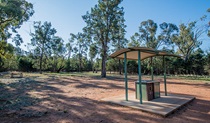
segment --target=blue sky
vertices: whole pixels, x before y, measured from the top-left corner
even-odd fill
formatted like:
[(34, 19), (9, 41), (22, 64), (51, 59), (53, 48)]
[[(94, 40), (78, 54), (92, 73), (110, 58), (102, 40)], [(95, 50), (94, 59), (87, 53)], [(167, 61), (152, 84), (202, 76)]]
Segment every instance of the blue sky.
[[(177, 25), (181, 23), (187, 23), (191, 21), (197, 20), (204, 15), (210, 15), (206, 11), (210, 6), (210, 0), (124, 0), (120, 6), (124, 8), (126, 24), (127, 25), (126, 32), (126, 38), (130, 40), (130, 36), (137, 32), (140, 22), (145, 20), (150, 19), (154, 20), (157, 24), (164, 22), (173, 23)], [(42, 21), (42, 22), (46, 21), (51, 22), (53, 27), (57, 30), (57, 35), (63, 38), (66, 43), (69, 37), (69, 33), (76, 33), (81, 32), (83, 27), (85, 26), (85, 22), (82, 20), (82, 16), (93, 7), (97, 4), (97, 0), (26, 0), (34, 4), (35, 13), (28, 22), (24, 23), (19, 31), (19, 33), (22, 37), (24, 41), (22, 48), (26, 49), (24, 45), (30, 42), (31, 37), (29, 36), (29, 32), (33, 30), (33, 21)], [(210, 39), (205, 36), (201, 38), (204, 39), (203, 44), (201, 47), (202, 49), (207, 50), (210, 46)]]

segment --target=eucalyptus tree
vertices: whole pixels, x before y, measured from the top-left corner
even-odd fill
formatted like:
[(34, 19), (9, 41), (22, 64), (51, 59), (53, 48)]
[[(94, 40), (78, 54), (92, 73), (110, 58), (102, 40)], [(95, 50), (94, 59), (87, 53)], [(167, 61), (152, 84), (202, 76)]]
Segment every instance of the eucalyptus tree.
[[(175, 24), (163, 22), (163, 24), (162, 22), (159, 26), (161, 30), (160, 34), (158, 36), (159, 46), (165, 46), (169, 46), (173, 44), (172, 37), (178, 35), (179, 30), (177, 26)], [(169, 49), (168, 49), (165, 47), (166, 49), (164, 50), (171, 50)]]
[(9, 59), (10, 58), (14, 55), (14, 49), (15, 49), (13, 45), (9, 43), (8, 43), (5, 41), (0, 41), (0, 71), (4, 69), (3, 68), (5, 64), (5, 60)]
[(52, 26), (50, 22), (44, 22), (43, 25), (40, 21), (38, 22), (34, 22), (34, 28), (35, 32), (34, 33), (30, 33), (31, 37), (32, 37), (31, 41), (31, 45), (35, 47), (35, 50), (37, 54), (38, 52), (39, 60), (39, 70), (41, 74), (42, 72), (43, 61), (44, 56), (47, 57), (47, 53), (50, 51), (51, 45), (53, 41), (54, 33), (55, 35), (56, 31)]
[[(7, 39), (11, 37), (12, 33), (8, 31), (10, 31), (10, 29), (13, 33), (17, 33), (16, 29), (20, 28), (23, 23), (24, 22), (25, 22), (34, 14), (33, 5), (25, 0), (0, 0), (0, 41), (4, 40), (6, 41)], [(16, 39), (21, 39), (19, 34), (16, 38), (14, 38), (18, 45), (20, 42), (17, 41), (21, 41), (23, 40), (18, 40)]]
[(68, 58), (69, 60), (71, 58), (71, 54), (73, 50), (73, 41), (72, 43), (69, 39), (69, 41), (66, 45), (66, 49)]
[(182, 55), (183, 55), (185, 61), (187, 61), (192, 52), (202, 44), (202, 41), (200, 39), (201, 36), (204, 32), (205, 31), (201, 28), (197, 28), (196, 26), (196, 22), (194, 21), (195, 22), (191, 22), (187, 24), (188, 25), (182, 23), (182, 24), (179, 25), (179, 34), (177, 35), (173, 35), (172, 40), (174, 44), (178, 47), (178, 53)]
[(14, 49), (13, 45), (9, 43), (8, 43), (5, 41), (1, 41), (0, 44), (0, 58), (7, 58), (11, 56), (12, 54), (13, 56)]
[(156, 49), (158, 49), (159, 45), (158, 41), (156, 37), (156, 33), (157, 29), (158, 28), (157, 23), (156, 23), (152, 20), (149, 20), (141, 22), (141, 24), (139, 28), (140, 35), (141, 39), (146, 47), (150, 47)]
[(159, 47), (159, 43), (157, 39), (156, 34), (158, 26), (157, 23), (156, 23), (152, 20), (148, 19), (150, 20), (144, 21), (143, 20), (140, 24), (139, 28), (139, 32), (137, 32), (131, 37), (133, 42), (137, 42), (138, 41), (140, 45), (140, 46), (144, 46), (156, 49), (160, 48)]
[(204, 51), (200, 48), (199, 48), (193, 52), (190, 56), (189, 58), (189, 62), (193, 63), (192, 64), (192, 66), (190, 66), (192, 69), (190, 71), (197, 75), (203, 75), (204, 73), (204, 67), (206, 63), (205, 59), (206, 61)]
[(139, 33), (133, 33), (135, 34), (130, 37), (130, 42), (128, 43), (128, 47), (140, 47), (141, 43), (142, 44)]
[[(89, 50), (89, 55), (92, 66), (93, 67), (93, 63), (94, 65), (93, 60), (97, 55), (98, 53), (98, 48), (96, 43), (94, 43), (90, 45)], [(96, 68), (92, 68), (93, 72), (96, 70), (94, 69)]]
[(178, 32), (178, 28), (175, 24), (169, 23), (164, 22), (159, 25), (160, 28), (160, 34), (157, 34), (158, 26), (158, 24), (153, 21), (154, 20), (148, 19), (147, 21), (143, 21), (141, 22), (139, 27), (139, 31), (134, 34), (135, 35), (131, 36), (131, 43), (130, 41), (129, 46), (143, 46), (153, 48), (155, 49), (159, 49), (161, 45), (162, 46), (168, 46), (172, 44), (173, 43), (171, 39), (174, 34), (175, 36)]
[[(171, 23), (168, 23), (164, 22), (159, 25), (159, 29), (160, 33), (158, 34), (157, 35), (158, 29), (158, 24), (153, 21), (154, 20), (149, 19), (145, 21), (140, 22), (139, 31), (133, 34), (135, 35), (131, 36), (131, 42), (127, 45), (136, 47), (135, 46), (139, 47), (140, 46), (152, 48), (157, 50), (160, 48), (168, 47), (172, 45), (172, 39), (173, 35), (177, 35), (178, 31), (178, 27), (175, 25)], [(154, 62), (153, 66), (157, 71), (161, 65), (160, 59), (157, 58), (154, 60), (158, 62)], [(143, 62), (143, 64), (146, 63), (146, 64), (143, 68), (145, 71), (145, 73), (148, 73), (150, 65), (148, 64), (149, 62), (149, 60), (147, 60)], [(173, 48), (172, 46), (171, 48)]]
[(81, 72), (82, 68), (82, 57), (87, 55), (88, 45), (88, 41), (86, 41), (84, 34), (79, 32), (78, 34), (75, 34), (77, 35), (71, 33), (70, 36), (71, 36), (71, 40), (73, 40), (75, 44), (73, 48), (74, 51), (77, 55), (78, 53), (79, 67), (79, 72)]
[[(125, 37), (126, 29), (125, 31), (126, 26), (124, 22), (125, 22), (124, 16), (119, 16), (119, 19), (116, 25), (116, 28), (119, 28), (114, 31), (116, 32), (113, 32), (114, 38), (113, 37), (113, 42), (112, 46), (114, 47), (114, 51), (116, 51), (126, 47), (128, 42), (128, 41)], [(118, 60), (118, 66), (119, 74), (122, 74), (121, 68), (122, 68), (121, 60), (119, 58)]]
[(93, 41), (96, 42), (99, 49), (100, 54), (102, 58), (102, 62), (101, 67), (102, 65), (101, 73), (101, 77), (106, 77), (106, 64), (109, 48), (108, 46), (113, 44), (117, 39), (115, 36), (120, 29), (123, 28), (121, 24), (118, 24), (118, 23), (124, 15), (123, 8), (118, 6), (123, 1), (121, 0), (99, 0), (97, 5), (95, 5), (92, 9), (91, 7), (91, 11), (86, 13), (86, 15), (82, 16), (87, 25), (83, 28), (84, 32), (88, 38), (88, 39)]
[[(20, 28), (24, 21), (25, 23), (33, 14), (34, 13), (33, 6), (32, 4), (24, 0), (0, 0), (0, 66), (3, 66), (4, 64), (5, 59), (11, 58), (14, 52), (13, 53), (14, 48), (12, 45), (12, 44), (7, 43), (7, 39), (11, 38), (12, 34), (11, 32), (16, 33), (17, 33), (16, 29)], [(18, 33), (14, 39), (13, 37), (13, 41), (15, 41), (16, 45), (19, 45), (22, 41), (22, 39)]]
[(89, 56), (91, 60), (92, 62), (93, 60), (96, 56), (98, 52), (98, 48), (96, 44), (97, 43), (94, 43), (90, 45), (89, 50)]
[(50, 45), (51, 50), (50, 54), (51, 52), (52, 64), (52, 68), (54, 72), (58, 72), (59, 73), (65, 66), (64, 61), (66, 54), (66, 48), (64, 46), (64, 40), (60, 37), (56, 36), (52, 38), (52, 41)]
[(65, 68), (65, 69), (68, 73), (71, 69), (71, 63), (70, 65), (71, 62), (70, 61), (71, 55), (73, 51), (73, 43), (71, 39), (69, 39), (69, 41), (66, 45), (66, 50), (68, 58), (67, 59), (65, 65), (66, 63)]

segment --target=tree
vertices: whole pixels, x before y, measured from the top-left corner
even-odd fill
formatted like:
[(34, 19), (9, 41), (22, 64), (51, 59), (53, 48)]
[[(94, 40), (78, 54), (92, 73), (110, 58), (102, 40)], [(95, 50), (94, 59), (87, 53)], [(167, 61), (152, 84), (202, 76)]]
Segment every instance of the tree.
[(82, 66), (82, 57), (88, 55), (86, 53), (88, 48), (87, 45), (88, 47), (88, 42), (86, 41), (85, 40), (84, 34), (80, 33), (79, 33), (76, 35), (75, 35), (71, 33), (70, 35), (72, 40), (76, 41), (75, 42), (75, 45), (73, 49), (75, 53), (78, 53), (79, 63), (79, 72), (81, 72)]
[[(11, 32), (10, 34), (9, 29), (11, 29), (13, 33), (17, 33), (16, 29), (20, 27), (23, 23), (24, 22), (28, 20), (34, 14), (33, 5), (30, 3), (24, 0), (0, 0), (0, 41), (5, 40), (6, 40), (11, 37)], [(21, 39), (20, 36), (21, 35), (17, 35), (16, 39), (15, 37), (15, 41), (21, 41), (23, 40), (16, 40), (17, 39)], [(18, 42), (16, 43), (19, 44)]]
[(139, 28), (140, 35), (141, 39), (144, 43), (144, 44), (146, 47), (150, 47), (156, 49), (158, 49), (159, 45), (158, 46), (158, 41), (156, 37), (156, 32), (158, 27), (156, 23), (152, 20), (149, 20), (141, 22), (141, 24)]
[(3, 66), (5, 65), (5, 60), (11, 58), (14, 54), (14, 48), (12, 44), (8, 43), (5, 41), (0, 41), (0, 71), (3, 70)]
[[(133, 43), (138, 45), (139, 44), (141, 45), (139, 46), (144, 46), (156, 49), (158, 49), (159, 45), (158, 45), (159, 43), (156, 37), (156, 32), (158, 27), (156, 23), (152, 20), (148, 19), (150, 20), (144, 21), (142, 21), (139, 28), (139, 32), (138, 33), (136, 32), (131, 38), (131, 39)], [(138, 42), (140, 43), (135, 43)]]
[[(96, 56), (98, 52), (98, 49), (96, 43), (94, 43), (90, 45), (89, 50), (89, 55), (92, 66), (93, 66), (93, 60)], [(95, 68), (92, 68), (93, 72), (95, 71)]]
[[(12, 45), (12, 44), (7, 43), (7, 39), (10, 38), (11, 38), (12, 34), (10, 31), (10, 29), (13, 33), (17, 33), (16, 29), (20, 27), (23, 23), (24, 22), (28, 20), (33, 14), (34, 13), (33, 6), (32, 4), (24, 0), (0, 0), (0, 68), (1, 70), (4, 65), (4, 63), (6, 59), (11, 58), (14, 52), (14, 48)], [(18, 33), (13, 39), (14, 42), (15, 40), (16, 45), (20, 45), (20, 44), (22, 41), (22, 39)]]
[(177, 33), (178, 31), (178, 27), (175, 25), (171, 23), (168, 23), (164, 22), (159, 25), (160, 29), (160, 33), (159, 35), (155, 34), (157, 33), (158, 25), (153, 20), (149, 19), (146, 21), (142, 21), (139, 28), (139, 32), (137, 32), (132, 36), (131, 37), (131, 43), (130, 41), (129, 46), (143, 46), (151, 48), (158, 49), (162, 46), (166, 45), (167, 46), (171, 44), (172, 44), (171, 37)]
[(191, 70), (194, 74), (199, 75), (203, 75), (204, 73), (204, 65), (206, 64), (205, 61), (205, 55), (203, 51), (201, 50), (203, 49), (198, 48), (195, 52), (194, 51), (190, 57), (189, 56), (189, 61), (192, 62), (192, 67), (191, 65), (192, 69)]
[(140, 47), (140, 46), (142, 43), (140, 38), (139, 33), (135, 33), (132, 37), (131, 35), (130, 41), (131, 40), (128, 45), (130, 47)]
[(14, 52), (14, 48), (12, 44), (8, 43), (5, 41), (1, 41), (0, 44), (0, 58), (6, 58), (11, 57), (11, 54), (12, 56)]
[(35, 32), (30, 34), (32, 36), (31, 43), (32, 46), (35, 46), (36, 53), (40, 54), (39, 55), (39, 70), (41, 74), (42, 72), (43, 59), (44, 55), (47, 56), (47, 52), (49, 52), (52, 41), (53, 38), (55, 33), (56, 33), (56, 31), (52, 26), (50, 22), (45, 22), (44, 21), (43, 26), (40, 21), (38, 22), (34, 22), (34, 28)]
[(115, 71), (116, 71), (118, 66), (117, 61), (116, 59), (110, 58), (112, 59), (108, 59), (107, 62), (107, 70), (109, 70), (110, 72), (111, 75), (111, 71)]
[(102, 62), (101, 77), (106, 77), (106, 64), (108, 53), (108, 46), (111, 42), (111, 45), (117, 39), (115, 36), (116, 32), (122, 27), (120, 27), (121, 25), (117, 23), (121, 20), (119, 19), (124, 16), (123, 8), (120, 8), (119, 5), (122, 1), (123, 0), (99, 0), (98, 3), (99, 4), (94, 6), (96, 7), (91, 8), (91, 13), (87, 12), (86, 15), (82, 16), (87, 25), (83, 28), (84, 32), (89, 40), (92, 40), (97, 43), (98, 47), (100, 48), (99, 52), (100, 52), (102, 58)]
[[(179, 30), (177, 26), (175, 24), (163, 22), (163, 24), (162, 22), (159, 26), (161, 30), (161, 32), (159, 36), (158, 34), (158, 39), (160, 43), (159, 46), (162, 45), (170, 46), (173, 42), (172, 39), (173, 36), (177, 35), (177, 34)], [(165, 49), (166, 50), (170, 50), (165, 47), (164, 46), (163, 49), (164, 51), (164, 47)]]
[(65, 65), (64, 66), (64, 61), (66, 54), (65, 55), (66, 51), (66, 50), (63, 43), (64, 42), (62, 38), (57, 36), (56, 36), (52, 38), (52, 41), (50, 45), (52, 46), (50, 46), (51, 50), (51, 58), (53, 59), (52, 62), (52, 67), (53, 71), (58, 73), (63, 69)]
[(70, 62), (71, 54), (73, 50), (73, 45), (72, 44), (73, 40), (69, 39), (69, 41), (66, 45), (66, 48), (68, 59), (67, 58), (65, 65), (66, 63), (65, 68), (68, 73), (69, 71), (70, 73), (71, 67)]
[(28, 56), (21, 56), (18, 60), (18, 70), (26, 72), (33, 71), (34, 71), (33, 64), (31, 60), (30, 60)]
[(202, 41), (200, 40), (199, 39), (201, 35), (202, 35), (204, 31), (202, 29), (198, 28), (196, 28), (196, 22), (192, 22), (188, 23), (188, 25), (182, 24), (184, 23), (180, 24), (179, 29), (179, 34), (177, 35), (173, 35), (172, 40), (174, 44), (178, 47), (178, 53), (182, 54), (185, 60), (186, 61), (187, 61), (191, 53), (202, 44)]
[[(115, 31), (113, 35), (115, 36), (113, 44), (114, 50), (115, 51), (119, 50), (126, 47), (126, 46), (128, 42), (128, 41), (125, 37), (126, 30), (125, 32), (126, 25), (124, 23), (125, 21), (124, 16), (121, 16), (117, 24), (119, 26), (115, 26), (120, 29), (116, 29), (116, 33)], [(118, 68), (120, 76), (122, 74), (122, 70), (121, 67), (122, 69), (122, 64), (120, 59), (118, 59)]]

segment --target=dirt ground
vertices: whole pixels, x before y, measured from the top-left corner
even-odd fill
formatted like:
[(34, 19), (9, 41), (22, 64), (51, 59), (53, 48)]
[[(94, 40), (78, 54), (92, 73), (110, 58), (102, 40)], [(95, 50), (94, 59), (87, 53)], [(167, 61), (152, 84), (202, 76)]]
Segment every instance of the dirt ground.
[[(210, 123), (210, 82), (179, 79), (167, 79), (167, 88), (169, 93), (184, 94), (194, 96), (197, 98), (188, 105), (166, 118), (134, 109), (109, 103), (101, 101), (101, 99), (112, 96), (116, 96), (120, 94), (124, 94), (124, 82), (123, 77), (108, 77), (104, 79), (97, 77), (87, 77), (65, 76), (51, 76), (45, 77), (31, 76), (33, 77), (15, 78), (0, 78), (0, 123), (23, 123), (27, 122), (42, 123), (113, 123), (139, 123), (143, 122), (148, 123), (199, 123)], [(138, 77), (129, 77), (129, 92), (134, 92), (134, 82)], [(163, 79), (159, 79), (161, 82), (161, 91), (163, 91)]]

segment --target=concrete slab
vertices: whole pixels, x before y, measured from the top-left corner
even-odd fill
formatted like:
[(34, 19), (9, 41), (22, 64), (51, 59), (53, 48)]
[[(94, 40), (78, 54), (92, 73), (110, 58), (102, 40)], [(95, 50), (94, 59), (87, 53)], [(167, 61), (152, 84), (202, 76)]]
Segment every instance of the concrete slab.
[(160, 98), (154, 99), (151, 101), (143, 101), (143, 104), (140, 104), (140, 101), (136, 99), (135, 98), (135, 93), (130, 93), (129, 96), (128, 101), (125, 101), (125, 95), (121, 95), (113, 97), (111, 97), (103, 99), (101, 100), (104, 101), (109, 102), (121, 105), (126, 106), (148, 112), (160, 115), (165, 117), (172, 113), (173, 112), (178, 109), (195, 99), (195, 97), (190, 96), (176, 95), (172, 94), (168, 94), (168, 96), (164, 96), (162, 93)]

